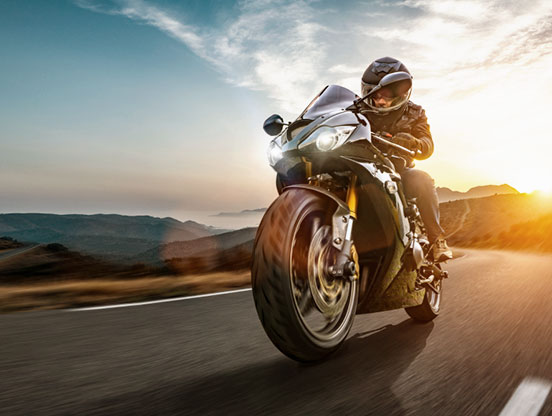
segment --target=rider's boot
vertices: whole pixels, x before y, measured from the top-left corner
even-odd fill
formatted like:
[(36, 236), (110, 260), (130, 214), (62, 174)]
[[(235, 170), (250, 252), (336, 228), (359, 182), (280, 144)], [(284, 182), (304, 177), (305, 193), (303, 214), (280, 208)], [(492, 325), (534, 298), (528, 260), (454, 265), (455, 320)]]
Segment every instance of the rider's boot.
[(433, 245), (433, 257), (434, 261), (439, 262), (450, 260), (454, 257), (451, 250), (448, 246), (443, 236), (439, 236), (435, 241)]

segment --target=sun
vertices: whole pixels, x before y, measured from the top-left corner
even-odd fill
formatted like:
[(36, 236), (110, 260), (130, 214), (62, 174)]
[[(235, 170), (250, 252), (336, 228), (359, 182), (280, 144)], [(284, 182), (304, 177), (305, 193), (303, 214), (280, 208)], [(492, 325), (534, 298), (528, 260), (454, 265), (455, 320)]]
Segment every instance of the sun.
[(545, 185), (541, 185), (532, 190), (532, 192), (536, 192), (540, 194), (547, 195), (552, 195), (552, 186), (551, 186), (547, 184)]
[(552, 200), (552, 190), (548, 189), (549, 190), (537, 190), (533, 193), (540, 197), (547, 200)]
[(552, 194), (552, 182), (548, 175), (544, 175), (541, 173), (536, 173), (528, 170), (524, 170), (526, 174), (522, 176), (520, 172), (517, 173), (515, 177), (511, 179), (508, 183), (519, 191), (519, 192), (526, 193), (538, 192), (544, 194)]

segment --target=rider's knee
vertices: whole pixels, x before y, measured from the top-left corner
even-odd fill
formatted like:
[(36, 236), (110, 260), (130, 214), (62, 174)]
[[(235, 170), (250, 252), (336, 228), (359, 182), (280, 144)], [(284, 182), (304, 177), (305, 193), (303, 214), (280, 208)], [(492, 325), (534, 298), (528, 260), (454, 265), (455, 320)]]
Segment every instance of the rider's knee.
[(421, 170), (415, 169), (409, 169), (406, 177), (407, 181), (414, 187), (419, 189), (430, 188), (434, 188), (434, 179), (426, 172)]

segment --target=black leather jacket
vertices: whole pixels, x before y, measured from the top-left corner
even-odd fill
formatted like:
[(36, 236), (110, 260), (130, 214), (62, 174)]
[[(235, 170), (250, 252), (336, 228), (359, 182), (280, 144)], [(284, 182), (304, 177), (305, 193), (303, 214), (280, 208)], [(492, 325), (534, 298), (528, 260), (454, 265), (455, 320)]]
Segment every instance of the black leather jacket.
[[(430, 130), (425, 111), (422, 107), (409, 101), (404, 108), (385, 115), (379, 115), (369, 112), (362, 112), (370, 120), (372, 131), (377, 132), (385, 132), (394, 135), (400, 132), (410, 133), (422, 142), (421, 154), (415, 158), (421, 160), (430, 158), (434, 150), (434, 146)], [(414, 163), (411, 157), (407, 161), (407, 166), (412, 167)]]

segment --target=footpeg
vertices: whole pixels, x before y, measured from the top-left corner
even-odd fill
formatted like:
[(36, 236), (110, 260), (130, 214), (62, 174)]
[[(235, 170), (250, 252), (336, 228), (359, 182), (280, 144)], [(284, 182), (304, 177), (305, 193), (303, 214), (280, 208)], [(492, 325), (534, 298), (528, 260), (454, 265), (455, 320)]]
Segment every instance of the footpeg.
[(434, 281), (435, 277), (433, 274), (428, 277), (429, 278), (418, 280), (416, 283), (419, 285), (431, 283)]

